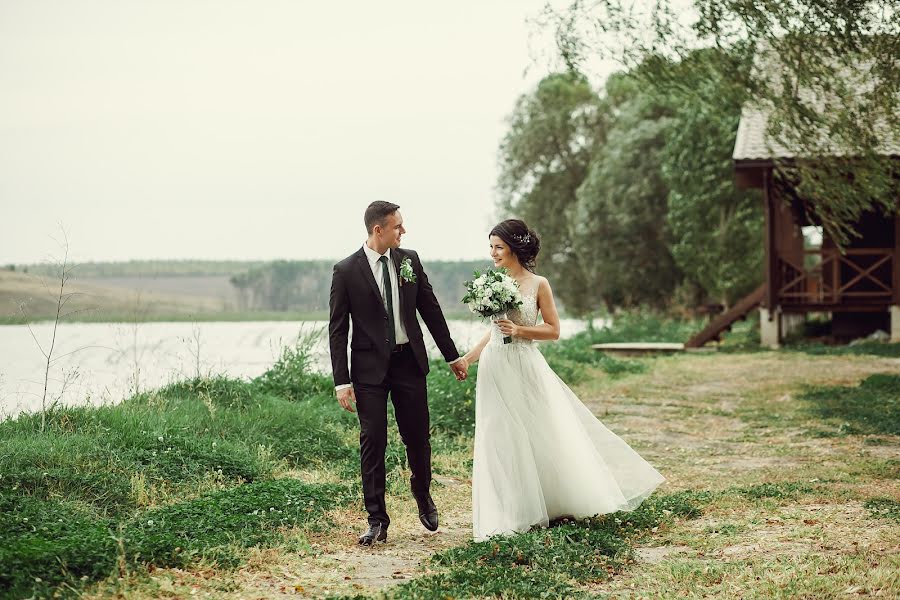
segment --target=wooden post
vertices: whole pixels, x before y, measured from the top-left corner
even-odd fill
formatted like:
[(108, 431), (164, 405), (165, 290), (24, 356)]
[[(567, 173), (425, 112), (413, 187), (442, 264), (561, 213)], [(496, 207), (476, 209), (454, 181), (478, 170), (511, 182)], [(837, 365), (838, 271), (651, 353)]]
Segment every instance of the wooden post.
[(893, 305), (900, 306), (900, 201), (898, 201), (894, 216), (894, 227), (893, 268), (892, 288), (893, 290)]
[(895, 208), (894, 221), (893, 268), (892, 286), (893, 294), (892, 304), (890, 307), (890, 316), (891, 342), (897, 343), (900, 342), (900, 200), (898, 200)]
[(831, 276), (833, 284), (832, 285), (832, 297), (831, 302), (837, 305), (840, 301), (840, 297), (839, 292), (842, 287), (843, 283), (840, 276), (840, 272), (841, 252), (839, 248), (835, 247), (832, 251), (833, 255), (832, 266), (832, 272)]
[(763, 173), (763, 189), (765, 224), (764, 240), (765, 248), (765, 274), (766, 292), (763, 304), (768, 311), (769, 320), (774, 319), (777, 300), (777, 289), (779, 284), (777, 280), (777, 250), (775, 246), (775, 230), (776, 211), (773, 202), (771, 187), (771, 169), (766, 168)]

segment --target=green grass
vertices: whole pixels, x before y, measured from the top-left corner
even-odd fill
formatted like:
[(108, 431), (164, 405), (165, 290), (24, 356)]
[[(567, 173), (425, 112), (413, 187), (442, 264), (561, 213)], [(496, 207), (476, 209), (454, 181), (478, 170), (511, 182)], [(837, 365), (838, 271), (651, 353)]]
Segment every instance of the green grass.
[(158, 507), (118, 519), (104, 517), (80, 503), (40, 499), (7, 491), (0, 493), (0, 590), (12, 597), (47, 594), (55, 586), (65, 585), (74, 588), (82, 583), (82, 579), (95, 580), (104, 578), (123, 565), (130, 568), (147, 564), (184, 567), (201, 558), (226, 567), (241, 564), (241, 549), (273, 543), (281, 539), (284, 528), (313, 523), (322, 528), (322, 511), (346, 500), (349, 493), (346, 486), (306, 484), (291, 478), (242, 485), (201, 495), (194, 499)]
[(636, 373), (643, 373), (646, 369), (646, 364), (640, 361), (614, 358), (592, 349), (591, 345), (598, 342), (594, 342), (593, 331), (584, 331), (570, 338), (553, 343), (540, 346), (541, 350), (552, 369), (569, 385), (574, 385), (585, 381), (589, 376), (589, 368), (597, 368), (612, 376), (617, 376)]
[[(654, 342), (683, 343), (706, 326), (706, 320), (677, 318), (650, 311), (627, 311), (616, 315), (608, 326), (600, 328), (589, 328), (565, 340), (552, 344), (541, 345), (541, 349), (553, 369), (568, 383), (575, 384), (585, 381), (592, 368), (599, 369), (613, 377), (645, 373), (652, 358), (630, 359), (615, 358), (592, 349), (593, 344), (625, 342)], [(735, 324), (732, 332), (725, 335), (718, 350), (733, 352), (759, 351), (758, 322), (752, 318)]]
[(705, 321), (701, 319), (687, 319), (671, 317), (652, 311), (635, 310), (620, 313), (613, 316), (611, 326), (595, 329), (590, 329), (586, 332), (593, 343), (636, 342), (684, 342), (705, 325)]
[(185, 493), (211, 479), (246, 483), (271, 476), (281, 463), (291, 467), (316, 466), (340, 461), (353, 462), (357, 451), (343, 433), (353, 420), (334, 409), (331, 398), (318, 395), (297, 403), (256, 391), (253, 383), (218, 378), (211, 380), (194, 380), (169, 386), (157, 392), (139, 395), (113, 407), (60, 409), (49, 414), (47, 431), (40, 432), (40, 418), (35, 414), (0, 424), (0, 454), (3, 464), (1, 484), (26, 494), (87, 502), (103, 512), (118, 513), (135, 508), (141, 500), (134, 488), (136, 479), (146, 488), (155, 487), (161, 499)]
[(455, 376), (443, 361), (436, 360), (431, 363), (428, 379), (428, 394), (430, 421), (432, 428), (440, 437), (449, 438), (460, 435), (467, 436), (474, 436), (475, 418), (475, 390), (477, 375), (477, 363), (470, 367), (468, 378), (461, 382), (456, 380)]
[(896, 499), (888, 498), (874, 498), (865, 502), (864, 506), (874, 518), (878, 518), (891, 520), (900, 524), (900, 503)]
[(214, 561), (221, 566), (237, 566), (242, 561), (238, 549), (270, 543), (280, 538), (283, 528), (312, 524), (318, 527), (325, 525), (321, 518), (324, 511), (347, 500), (351, 493), (347, 486), (307, 484), (293, 479), (280, 479), (244, 485), (206, 494), (192, 500), (156, 508), (142, 513), (129, 521), (124, 530), (124, 545), (128, 556), (135, 563), (145, 562), (160, 566), (186, 566), (198, 558)]
[(229, 567), (239, 563), (242, 548), (276, 541), (282, 526), (315, 524), (325, 509), (353, 501), (356, 497), (355, 479), (342, 487), (314, 485), (289, 479), (274, 479), (285, 467), (355, 465), (359, 450), (345, 433), (347, 419), (326, 398), (316, 397), (296, 403), (250, 390), (252, 383), (223, 380), (188, 382), (127, 400), (119, 406), (94, 409), (66, 409), (54, 412), (44, 432), (40, 432), (38, 417), (24, 417), (0, 424), (0, 489), (4, 518), (16, 520), (16, 528), (3, 527), (0, 557), (0, 590), (24, 596), (33, 582), (35, 594), (48, 585), (80, 585), (82, 576), (90, 580), (106, 577), (123, 552), (129, 564), (184, 565), (200, 557)]
[[(364, 519), (358, 485), (357, 417), (338, 408), (329, 377), (311, 372), (306, 340), (285, 351), (265, 374), (251, 381), (221, 377), (186, 380), (126, 400), (117, 406), (50, 410), (45, 431), (40, 431), (40, 416), (26, 415), (0, 424), (0, 597), (75, 595), (88, 583), (166, 565), (191, 570), (206, 564), (227, 570), (243, 563), (252, 547), (284, 546), (307, 530), (327, 530), (329, 508), (354, 509)], [(630, 570), (635, 544), (653, 534), (654, 545), (677, 519), (689, 519), (727, 507), (753, 507), (758, 511), (777, 509), (827, 493), (824, 479), (816, 486), (804, 481), (752, 481), (719, 491), (690, 491), (650, 498), (637, 510), (452, 548), (433, 556), (424, 575), (387, 592), (391, 598), (498, 597), (578, 597), (589, 585)], [(857, 386), (808, 387), (800, 399), (801, 410), (844, 433), (859, 431), (884, 436), (896, 435), (898, 375), (874, 375)], [(585, 332), (572, 339), (541, 346), (550, 364), (570, 385), (600, 370), (614, 377), (642, 372), (660, 363), (652, 359), (614, 360), (590, 349), (591, 343), (632, 339), (641, 332), (655, 332), (656, 341), (682, 340), (688, 325), (655, 317), (641, 323), (626, 315), (610, 328)], [(428, 383), (436, 474), (445, 469), (465, 478), (470, 467), (461, 456), (468, 452), (474, 428), (476, 367), (467, 381), (458, 383), (443, 361), (433, 361)], [(405, 453), (392, 422), (386, 461), (389, 495), (409, 494)], [(897, 503), (887, 497), (864, 501), (872, 519), (897, 521)], [(706, 535), (740, 537), (745, 525), (730, 518), (706, 527)], [(870, 477), (895, 477), (897, 462), (866, 461)], [(327, 484), (297, 479), (305, 472), (322, 475)]]
[(604, 526), (587, 524), (570, 524), (507, 538), (473, 544), (439, 554), (432, 558), (432, 567), (445, 569), (437, 574), (417, 579), (388, 596), (395, 599), (445, 598), (450, 589), (455, 597), (479, 597), (490, 596), (515, 598), (562, 597), (573, 595), (573, 581), (591, 582), (604, 580), (616, 569), (620, 569), (628, 555), (629, 544), (619, 535)]
[[(355, 416), (337, 409), (330, 380), (309, 371), (308, 352), (301, 346), (287, 350), (268, 373), (252, 381), (218, 377), (185, 381), (130, 398), (115, 406), (55, 409), (46, 414), (46, 427), (42, 432), (40, 415), (26, 415), (0, 423), (0, 498), (3, 522), (0, 531), (0, 595), (25, 596), (105, 578), (119, 565), (183, 566), (201, 558), (228, 568), (239, 563), (246, 547), (276, 543), (284, 527), (326, 527), (321, 514), (329, 508), (358, 502), (358, 445), (352, 433), (356, 426)], [(281, 478), (284, 471), (297, 468), (352, 473), (344, 485), (322, 485)]]
[(778, 500), (796, 499), (799, 495), (815, 491), (813, 487), (805, 483), (795, 482), (779, 482), (777, 483), (764, 483), (751, 486), (744, 488), (730, 488), (728, 492), (738, 494), (746, 497), (750, 499), (759, 499), (770, 498)]
[(668, 319), (648, 313), (624, 313), (618, 316), (608, 325), (599, 329), (591, 327), (569, 338), (550, 344), (543, 344), (539, 347), (551, 367), (568, 385), (574, 385), (585, 381), (589, 375), (590, 369), (599, 369), (612, 377), (645, 372), (647, 367), (645, 361), (615, 358), (591, 348), (593, 344), (624, 341), (671, 341), (678, 338), (691, 326), (682, 321)]
[(114, 522), (110, 519), (99, 516), (91, 509), (74, 503), (42, 500), (3, 489), (0, 493), (0, 597), (47, 597), (54, 586), (65, 582), (75, 586), (82, 577), (95, 580), (111, 574), (117, 562), (117, 545), (113, 534)]
[(900, 357), (900, 343), (892, 343), (872, 341), (861, 342), (851, 345), (828, 345), (801, 341), (796, 343), (785, 346), (785, 350), (797, 351), (817, 356), (868, 355), (888, 357)]
[(628, 513), (616, 513), (576, 522), (566, 521), (546, 529), (538, 528), (515, 536), (497, 536), (481, 542), (474, 542), (436, 554), (430, 559), (430, 569), (437, 572), (412, 580), (385, 593), (384, 597), (399, 600), (443, 599), (449, 597), (492, 597), (515, 598), (576, 597), (582, 595), (579, 586), (605, 580), (623, 568), (633, 557), (633, 544), (655, 528), (679, 518), (697, 518), (701, 513), (697, 499), (705, 497), (703, 493), (682, 492), (677, 494), (651, 497), (636, 510)]
[(857, 386), (807, 386), (801, 396), (806, 405), (806, 410), (812, 415), (835, 427), (831, 432), (835, 434), (877, 434), (900, 435), (900, 375), (888, 374), (875, 374), (869, 376)]
[[(331, 378), (311, 371), (310, 339), (300, 339), (295, 347), (286, 348), (268, 371), (254, 380), (215, 377), (186, 380), (126, 399), (116, 406), (53, 409), (46, 414), (46, 428), (41, 430), (41, 416), (25, 414), (0, 424), (0, 501), (3, 505), (0, 559), (0, 595), (49, 595), (114, 575), (117, 570), (161, 566), (188, 567), (199, 559), (228, 569), (241, 563), (248, 547), (278, 544), (286, 527), (323, 528), (329, 525), (321, 516), (329, 507), (359, 505), (357, 418), (336, 406)], [(458, 453), (468, 448), (474, 428), (476, 366), (467, 381), (458, 383), (443, 361), (434, 361), (428, 380), (434, 452)], [(572, 524), (551, 530), (556, 550), (566, 556), (550, 577), (561, 591), (568, 577), (593, 577), (590, 566), (574, 564), (587, 547), (598, 548), (615, 563), (625, 542), (607, 522)], [(564, 369), (597, 366), (611, 373), (643, 371), (640, 361), (616, 361), (584, 348), (582, 338), (549, 346), (548, 359), (563, 376), (574, 374)], [(386, 458), (389, 493), (408, 493), (405, 451), (397, 436), (391, 436)], [(283, 477), (290, 470), (327, 472), (341, 484), (328, 486)], [(523, 594), (536, 580), (529, 580), (525, 568), (508, 583)], [(528, 552), (534, 565), (551, 568), (535, 544)], [(628, 523), (646, 513), (634, 512)]]
[[(359, 459), (356, 416), (338, 408), (330, 377), (310, 371), (309, 338), (284, 351), (268, 372), (253, 380), (217, 377), (186, 380), (129, 398), (114, 406), (53, 409), (46, 414), (46, 427), (42, 432), (40, 414), (26, 414), (0, 424), (0, 596), (44, 596), (108, 577), (118, 569), (157, 566), (188, 567), (198, 559), (227, 569), (241, 563), (248, 547), (279, 544), (285, 527), (327, 528), (324, 511), (337, 506), (353, 506), (362, 511), (358, 477)], [(434, 449), (455, 452), (467, 446), (474, 427), (474, 378), (458, 383), (443, 361), (434, 361), (428, 378)], [(391, 435), (386, 460), (390, 493), (408, 493), (405, 450), (397, 435)], [(328, 473), (339, 484), (322, 485), (283, 477), (286, 472), (300, 469)]]

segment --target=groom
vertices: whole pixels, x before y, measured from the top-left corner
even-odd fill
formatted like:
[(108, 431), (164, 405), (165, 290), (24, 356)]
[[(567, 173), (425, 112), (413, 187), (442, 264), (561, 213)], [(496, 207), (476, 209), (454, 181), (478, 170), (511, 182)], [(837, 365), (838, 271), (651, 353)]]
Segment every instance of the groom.
[[(362, 248), (334, 266), (330, 297), (329, 333), (333, 375), (338, 401), (344, 409), (353, 412), (355, 404), (360, 424), (361, 473), (365, 508), (368, 513), (368, 529), (359, 539), (359, 544), (370, 545), (377, 541), (386, 541), (389, 520), (385, 503), (385, 452), (387, 440), (387, 400), (389, 394), (394, 407), (398, 428), (406, 449), (411, 475), (411, 489), (418, 506), (420, 521), (430, 532), (438, 529), (438, 512), (430, 495), (431, 455), (426, 379), (429, 368), (422, 332), (416, 317), (417, 309), (442, 354), (459, 381), (467, 377), (467, 363), (459, 355), (449, 333), (447, 324), (417, 254), (410, 250), (400, 250), (401, 237), (405, 232), (398, 205), (376, 200), (365, 210), (364, 219), (368, 237)], [(352, 372), (348, 369), (347, 351), (348, 333), (352, 322), (352, 337), (350, 341)]]

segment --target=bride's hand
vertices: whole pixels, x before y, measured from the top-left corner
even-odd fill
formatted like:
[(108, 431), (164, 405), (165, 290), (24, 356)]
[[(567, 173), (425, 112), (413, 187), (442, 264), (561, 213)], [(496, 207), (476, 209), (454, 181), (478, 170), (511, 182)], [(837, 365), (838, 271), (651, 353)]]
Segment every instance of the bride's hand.
[(497, 324), (501, 332), (506, 336), (518, 337), (519, 332), (519, 326), (514, 323), (510, 320), (506, 319), (501, 319), (496, 321)]

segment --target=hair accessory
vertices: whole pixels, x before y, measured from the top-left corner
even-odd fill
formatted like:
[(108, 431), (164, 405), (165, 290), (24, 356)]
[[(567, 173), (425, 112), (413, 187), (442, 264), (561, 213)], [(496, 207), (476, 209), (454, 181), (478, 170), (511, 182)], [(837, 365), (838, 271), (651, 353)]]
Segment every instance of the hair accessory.
[(530, 234), (521, 235), (519, 234), (513, 234), (512, 236), (518, 243), (522, 244), (526, 244), (530, 243), (532, 239)]

